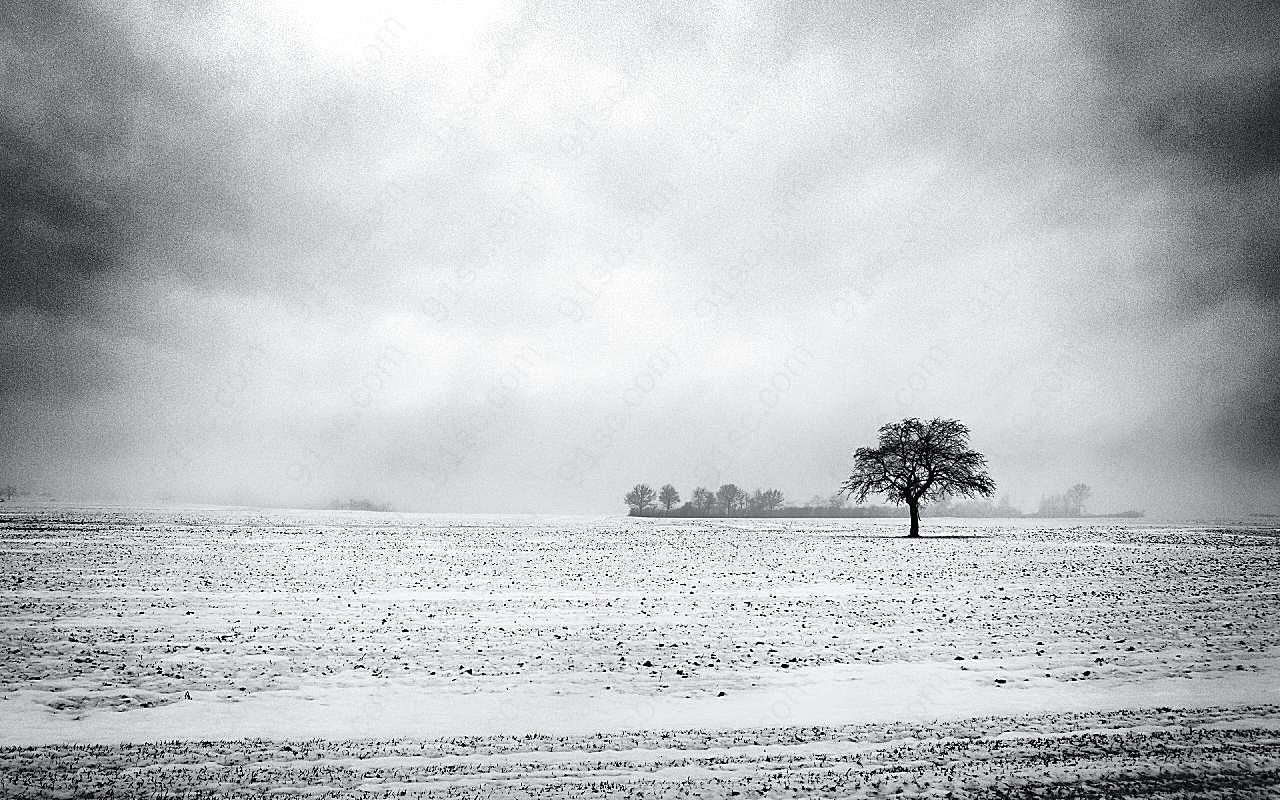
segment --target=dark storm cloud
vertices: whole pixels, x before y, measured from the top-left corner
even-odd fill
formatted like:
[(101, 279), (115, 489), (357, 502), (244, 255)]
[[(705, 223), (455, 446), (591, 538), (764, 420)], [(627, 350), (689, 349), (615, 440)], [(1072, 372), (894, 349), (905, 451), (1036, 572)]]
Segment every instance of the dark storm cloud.
[[(101, 391), (119, 379), (122, 373), (120, 337), (157, 335), (149, 320), (119, 317), (109, 299), (138, 269), (137, 256), (151, 239), (192, 219), (212, 215), (235, 221), (232, 194), (201, 181), (190, 153), (172, 149), (157, 134), (172, 135), (174, 121), (207, 98), (199, 81), (172, 75), (163, 59), (145, 50), (136, 35), (93, 4), (76, 3), (8, 2), (0, 12), (6, 101), (0, 112), (0, 195), (4, 213), (0, 241), (3, 270), (0, 307), (4, 329), (3, 378), (0, 390), (5, 400), (68, 398)], [(210, 164), (206, 175), (219, 174)]]
[[(1120, 99), (1135, 115), (1135, 131), (1177, 187), (1190, 247), (1175, 250), (1166, 267), (1174, 277), (1173, 313), (1192, 315), (1242, 302), (1262, 305), (1273, 311), (1280, 306), (1280, 5), (1265, 2), (1147, 3), (1081, 11), (1081, 18), (1095, 27)], [(1280, 336), (1274, 336), (1257, 364), (1245, 367), (1247, 380), (1227, 397), (1209, 423), (1209, 435), (1228, 457), (1247, 468), (1270, 468), (1280, 464)]]
[[(5, 104), (0, 109), (0, 264), (0, 319), (4, 334), (0, 396), (5, 400), (69, 398), (102, 391), (118, 384), (131, 356), (120, 340), (141, 339), (171, 346), (174, 327), (163, 311), (140, 316), (115, 299), (164, 285), (214, 291), (244, 288), (288, 279), (252, 258), (263, 227), (287, 228), (290, 204), (269, 201), (263, 188), (289, 169), (262, 157), (266, 144), (254, 135), (271, 126), (270, 117), (228, 112), (227, 96), (261, 87), (260, 76), (239, 72), (241, 63), (253, 63), (285, 81), (290, 74), (289, 47), (273, 62), (243, 62), (233, 46), (204, 53), (190, 41), (214, 34), (224, 17), (216, 6), (174, 6), (146, 11), (90, 3), (14, 2), (0, 8), (0, 45), (4, 53)], [(235, 43), (250, 52), (265, 50), (262, 32), (250, 30)], [(261, 201), (262, 207), (251, 213), (248, 197)], [(304, 227), (294, 232), (300, 241), (308, 235)], [(312, 103), (327, 104), (330, 98), (310, 98)]]
[(120, 172), (129, 124), (129, 98), (136, 71), (121, 53), (118, 34), (104, 27), (92, 12), (76, 3), (7, 2), (0, 12), (0, 28), (4, 36), (6, 101), (0, 113), (0, 199), (4, 208), (0, 245), (4, 266), (2, 302), (6, 311), (24, 307), (59, 315), (71, 314), (91, 300), (90, 289), (94, 281), (110, 280), (127, 264), (131, 241), (139, 226), (130, 186)]
[(80, 396), (110, 384), (118, 376), (112, 353), (91, 333), (102, 293), (128, 268), (142, 224), (128, 172), (129, 102), (141, 71), (121, 46), (119, 34), (104, 25), (94, 12), (77, 3), (14, 2), (0, 8), (5, 103), (0, 108), (0, 326), (0, 401), (7, 419), (3, 441), (10, 455), (21, 449), (16, 442), (29, 433), (20, 404)]

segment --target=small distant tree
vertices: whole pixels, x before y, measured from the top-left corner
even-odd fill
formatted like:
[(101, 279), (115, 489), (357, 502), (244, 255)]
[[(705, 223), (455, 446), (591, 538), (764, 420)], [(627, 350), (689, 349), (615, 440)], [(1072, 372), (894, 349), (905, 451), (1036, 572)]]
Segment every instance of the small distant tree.
[(716, 498), (720, 505), (724, 510), (725, 516), (731, 516), (734, 509), (739, 506), (744, 498), (744, 492), (738, 488), (735, 484), (724, 484), (716, 491)]
[(873, 494), (883, 495), (895, 504), (906, 504), (910, 511), (910, 537), (919, 537), (919, 507), (922, 502), (940, 501), (949, 496), (970, 497), (989, 497), (994, 493), (995, 483), (986, 471), (986, 458), (968, 447), (970, 430), (957, 420), (936, 418), (924, 423), (917, 418), (906, 418), (902, 422), (886, 424), (880, 428), (878, 447), (861, 447), (855, 453), (852, 473), (842, 486), (842, 491), (861, 503)]
[(1077, 483), (1068, 490), (1065, 495), (1065, 499), (1066, 511), (1069, 516), (1081, 516), (1084, 512), (1084, 507), (1085, 503), (1091, 494), (1091, 490), (1089, 486), (1083, 483)]
[[(828, 507), (829, 505), (828, 501), (819, 495), (815, 494), (806, 502), (805, 507), (808, 508), (818, 509)], [(842, 503), (844, 500), (843, 495), (841, 497)]]
[(1090, 487), (1083, 483), (1077, 483), (1064, 493), (1041, 498), (1036, 516), (1047, 517), (1073, 517), (1082, 515), (1084, 511), (1084, 505), (1091, 493)]
[(648, 507), (654, 503), (656, 495), (653, 489), (646, 484), (637, 484), (633, 489), (624, 496), (624, 501), (636, 512), (643, 513)]
[(827, 507), (834, 509), (842, 509), (846, 507), (848, 502), (846, 495), (842, 492), (837, 492), (829, 497), (827, 501)]
[(712, 492), (704, 487), (696, 487), (692, 496), (692, 506), (699, 512), (705, 515), (709, 515), (714, 512), (717, 504), (716, 494)]
[(658, 500), (663, 506), (665, 511), (669, 514), (672, 506), (680, 502), (680, 495), (673, 485), (667, 483), (659, 490)]
[(1009, 494), (1005, 494), (1000, 499), (997, 508), (997, 516), (1008, 517), (1012, 517), (1021, 516), (1021, 511), (1012, 505)]
[(775, 510), (781, 507), (784, 503), (784, 495), (779, 489), (770, 489), (760, 492), (758, 489), (754, 498), (760, 509), (767, 512)]

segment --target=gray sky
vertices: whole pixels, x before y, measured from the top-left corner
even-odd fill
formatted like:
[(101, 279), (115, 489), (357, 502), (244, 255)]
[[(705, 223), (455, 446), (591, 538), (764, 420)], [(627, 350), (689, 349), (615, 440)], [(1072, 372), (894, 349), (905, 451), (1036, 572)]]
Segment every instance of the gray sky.
[(1024, 509), (1080, 480), (1095, 486), (1094, 510), (1136, 507), (1167, 515), (1280, 510), (1280, 290), (1276, 134), (1280, 7), (1267, 3), (1137, 3), (1120, 12), (1069, 4), (823, 4), (323, 3), (265, 4), (8, 3), (0, 13), (3, 43), (3, 435), (3, 479), (67, 496), (293, 504), (357, 495), (416, 510), (612, 511), (632, 483), (778, 486), (794, 501), (833, 491), (880, 424), (909, 415), (960, 417), (1001, 487)]

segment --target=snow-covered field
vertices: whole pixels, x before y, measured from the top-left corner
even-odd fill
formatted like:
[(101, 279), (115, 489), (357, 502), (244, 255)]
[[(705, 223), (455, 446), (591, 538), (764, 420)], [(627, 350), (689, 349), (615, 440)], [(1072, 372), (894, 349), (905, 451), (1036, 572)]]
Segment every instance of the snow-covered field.
[(902, 540), (903, 520), (654, 520), (289, 512), (10, 508), (0, 513), (0, 796), (219, 796), (273, 792), (343, 795), (693, 797), (939, 795), (986, 797), (1276, 796), (1280, 785), (1280, 539), (1266, 527), (925, 520), (924, 541)]

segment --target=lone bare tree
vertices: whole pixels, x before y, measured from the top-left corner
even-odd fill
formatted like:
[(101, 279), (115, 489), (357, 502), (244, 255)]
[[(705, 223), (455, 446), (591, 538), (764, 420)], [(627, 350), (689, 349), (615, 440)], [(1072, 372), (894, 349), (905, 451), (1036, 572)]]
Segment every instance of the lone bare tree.
[(859, 503), (876, 494), (883, 495), (895, 504), (905, 503), (910, 509), (910, 537), (919, 537), (919, 507), (921, 502), (937, 501), (949, 496), (967, 497), (992, 496), (996, 485), (986, 470), (986, 458), (968, 447), (970, 430), (957, 420), (935, 418), (925, 423), (914, 417), (899, 422), (886, 424), (879, 429), (878, 448), (861, 447), (855, 453), (852, 473), (840, 489)]
[(680, 495), (673, 485), (668, 483), (661, 487), (658, 497), (659, 501), (663, 506), (668, 515), (672, 506), (680, 502)]
[(656, 495), (653, 489), (646, 484), (637, 484), (633, 489), (624, 496), (624, 501), (632, 508), (641, 514), (654, 502)]

